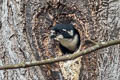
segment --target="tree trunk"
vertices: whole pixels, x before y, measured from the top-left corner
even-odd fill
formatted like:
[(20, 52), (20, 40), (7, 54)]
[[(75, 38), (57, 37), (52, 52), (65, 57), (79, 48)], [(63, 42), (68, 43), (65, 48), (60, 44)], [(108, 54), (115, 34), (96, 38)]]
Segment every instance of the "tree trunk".
[[(33, 61), (36, 59), (33, 56), (32, 51), (30, 47), (26, 35), (27, 37), (24, 27), (25, 29), (25, 12), (25, 8), (24, 4), (27, 3), (23, 0), (2, 0), (4, 1), (0, 1), (1, 6), (0, 7), (3, 9), (0, 9), (0, 20), (1, 18), (2, 27), (0, 29), (0, 65), (11, 64), (16, 64), (22, 62)], [(42, 73), (40, 67), (33, 67), (24, 69), (4, 70), (1, 70), (0, 73), (0, 80), (45, 80), (45, 78)]]
[[(120, 1), (118, 0), (111, 0), (107, 1), (107, 0), (103, 2), (103, 4), (102, 2), (103, 6), (102, 8), (105, 9), (99, 13), (100, 20), (99, 23), (100, 24), (99, 28), (101, 28), (101, 32), (99, 29), (100, 32), (98, 34), (102, 36), (99, 36), (98, 40), (101, 41), (108, 41), (113, 40), (120, 39), (120, 7), (119, 9), (120, 5)], [(100, 80), (120, 80), (120, 71), (119, 73), (120, 69), (120, 45), (115, 45), (117, 46), (112, 46), (98, 51), (97, 57), (98, 57), (97, 63), (98, 67), (98, 75), (97, 79)]]
[[(120, 10), (119, 8), (120, 4), (119, 0), (107, 1), (109, 0), (60, 0), (6, 0), (0, 0), (0, 65), (11, 64), (16, 64), (22, 62), (28, 62), (37, 60), (41, 60), (48, 59), (48, 58), (61, 56), (61, 53), (57, 45), (59, 43), (54, 43), (49, 37), (50, 32), (50, 28), (54, 25), (58, 23), (71, 23), (75, 25), (75, 28), (79, 30), (81, 37), (81, 50), (88, 48), (94, 44), (92, 44), (86, 41), (91, 40), (98, 42), (108, 41), (110, 40), (119, 39), (119, 25), (120, 27), (119, 20)], [(35, 67), (28, 68), (24, 69), (4, 70), (0, 70), (0, 80), (119, 80), (120, 73), (119, 72), (119, 45), (114, 46), (110, 47), (100, 50), (96, 51), (87, 55), (80, 57), (74, 60), (57, 63)]]

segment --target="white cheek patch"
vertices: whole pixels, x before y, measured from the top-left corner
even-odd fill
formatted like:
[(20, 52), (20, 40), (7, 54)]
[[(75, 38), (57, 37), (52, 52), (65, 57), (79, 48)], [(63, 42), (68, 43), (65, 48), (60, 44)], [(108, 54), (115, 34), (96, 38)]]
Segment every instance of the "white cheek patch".
[(65, 29), (61, 29), (66, 32), (68, 30)]
[(73, 30), (71, 30), (69, 31), (68, 32), (72, 37), (73, 35)]
[(59, 40), (63, 39), (63, 35), (58, 35), (58, 37), (57, 35), (55, 39), (58, 41), (61, 41)]

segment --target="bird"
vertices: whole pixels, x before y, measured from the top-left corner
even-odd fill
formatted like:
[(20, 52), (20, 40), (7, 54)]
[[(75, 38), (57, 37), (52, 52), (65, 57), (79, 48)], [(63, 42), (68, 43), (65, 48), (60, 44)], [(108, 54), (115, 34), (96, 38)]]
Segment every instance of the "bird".
[(77, 29), (75, 29), (73, 24), (57, 24), (51, 28), (50, 33), (50, 38), (55, 40), (56, 41), (60, 42), (59, 43), (59, 47), (62, 53), (65, 54), (71, 54), (78, 50), (80, 46), (80, 35)]

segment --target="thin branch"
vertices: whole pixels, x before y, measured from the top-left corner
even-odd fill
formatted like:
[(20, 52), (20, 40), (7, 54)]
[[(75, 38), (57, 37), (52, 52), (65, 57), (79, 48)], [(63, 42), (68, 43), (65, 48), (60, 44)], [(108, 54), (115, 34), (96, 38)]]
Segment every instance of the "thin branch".
[(27, 62), (22, 62), (19, 64), (14, 64), (8, 65), (0, 66), (0, 70), (10, 69), (25, 68), (34, 66), (38, 66), (42, 65), (49, 64), (56, 62), (62, 61), (71, 60), (84, 55), (89, 54), (92, 52), (96, 51), (96, 50), (104, 48), (110, 46), (118, 44), (120, 44), (120, 40), (114, 40), (112, 41), (104, 42), (96, 44), (96, 45), (86, 49), (82, 51), (79, 50), (79, 51), (73, 54), (63, 56), (55, 58), (48, 59), (39, 61)]

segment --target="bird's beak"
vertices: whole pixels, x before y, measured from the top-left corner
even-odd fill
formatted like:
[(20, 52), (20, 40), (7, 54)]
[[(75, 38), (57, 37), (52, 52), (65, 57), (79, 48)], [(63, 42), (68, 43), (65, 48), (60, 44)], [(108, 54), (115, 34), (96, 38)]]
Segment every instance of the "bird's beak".
[(63, 35), (59, 34), (60, 35), (56, 34), (57, 33), (53, 30), (51, 30), (50, 37), (52, 39), (58, 41), (61, 39), (63, 39)]
[(54, 34), (50, 35), (51, 40), (52, 39), (56, 38), (56, 35), (52, 35)]
[(55, 32), (51, 30), (50, 37), (51, 39), (55, 39), (56, 37), (56, 36)]

